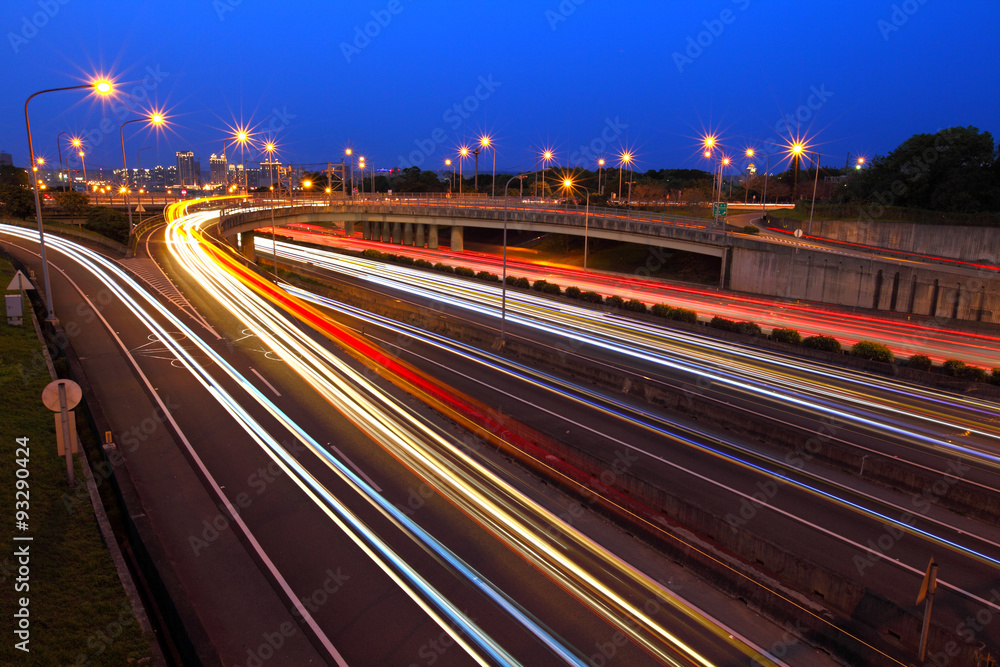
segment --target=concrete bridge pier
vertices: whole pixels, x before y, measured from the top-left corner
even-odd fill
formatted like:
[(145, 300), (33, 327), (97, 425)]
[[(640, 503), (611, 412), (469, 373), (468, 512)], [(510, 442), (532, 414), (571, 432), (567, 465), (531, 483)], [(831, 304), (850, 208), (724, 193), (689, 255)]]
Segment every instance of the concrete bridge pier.
[(398, 245), (402, 243), (401, 223), (397, 222), (393, 222), (391, 226), (391, 242)]
[(464, 251), (464, 228), (460, 226), (451, 226), (450, 248), (452, 252), (460, 252)]
[(427, 248), (433, 250), (437, 250), (439, 245), (439, 232), (437, 224), (428, 224), (428, 235)]
[(419, 248), (424, 248), (425, 244), (425, 224), (416, 224), (415, 242), (415, 246)]
[(254, 241), (256, 234), (253, 232), (243, 232), (240, 236), (239, 248), (241, 255), (249, 261), (256, 263), (256, 255)]
[(414, 227), (413, 223), (403, 223), (402, 245), (407, 246), (413, 246), (413, 227)]
[[(372, 226), (371, 222), (366, 220), (362, 222), (362, 235), (364, 240), (371, 240), (372, 236)], [(345, 227), (346, 230), (346, 224)]]
[(380, 240), (384, 243), (391, 243), (391, 233), (390, 224), (386, 221), (381, 221), (381, 235)]
[(344, 220), (344, 232), (346, 237), (351, 239), (355, 238), (355, 225), (354, 221), (348, 220)]

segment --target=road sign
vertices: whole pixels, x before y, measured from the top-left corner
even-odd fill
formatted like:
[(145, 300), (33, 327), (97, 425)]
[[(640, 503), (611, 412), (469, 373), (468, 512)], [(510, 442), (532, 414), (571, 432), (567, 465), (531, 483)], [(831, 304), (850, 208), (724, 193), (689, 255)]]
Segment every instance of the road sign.
[(65, 386), (65, 407), (69, 410), (75, 408), (79, 403), (82, 397), (82, 391), (79, 385), (75, 382), (70, 380), (60, 379), (50, 383), (43, 389), (42, 396), (42, 402), (46, 407), (55, 412), (60, 412), (61, 410), (59, 391), (59, 385)]
[(7, 321), (9, 325), (22, 326), (23, 308), (23, 303), (22, 296), (19, 292), (18, 294), (9, 294), (5, 295), (5, 302)]
[(803, 231), (800, 229), (796, 229), (793, 235), (797, 238), (801, 238), (803, 235)]
[(727, 216), (727, 203), (725, 202), (713, 203), (713, 217), (723, 217)]
[(144, 213), (147, 211), (146, 210), (140, 202), (135, 208), (135, 212), (140, 213)]
[(35, 289), (26, 276), (19, 269), (15, 275), (11, 282), (7, 287), (7, 291), (19, 290), (33, 290)]

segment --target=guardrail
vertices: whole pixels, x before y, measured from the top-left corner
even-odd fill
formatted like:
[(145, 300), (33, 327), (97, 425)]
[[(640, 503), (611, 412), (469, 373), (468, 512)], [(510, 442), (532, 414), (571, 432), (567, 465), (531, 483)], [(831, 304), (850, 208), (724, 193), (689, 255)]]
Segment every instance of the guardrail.
[[(351, 212), (366, 214), (398, 214), (448, 218), (501, 220), (506, 216), (509, 223), (543, 223), (575, 227), (589, 226), (598, 229), (626, 229), (633, 232), (661, 235), (665, 227), (719, 234), (725, 233), (714, 221), (708, 219), (615, 208), (591, 207), (588, 212), (585, 206), (558, 205), (547, 201), (524, 200), (504, 207), (502, 199), (479, 198), (473, 202), (445, 198), (416, 200), (406, 196), (355, 201), (341, 201), (333, 205), (310, 205), (288, 206), (283, 199), (280, 207), (274, 210), (282, 217), (303, 214), (340, 214)], [(258, 199), (241, 203), (241, 206), (224, 208), (221, 212), (220, 229), (225, 232), (238, 225), (270, 219), (272, 200)]]

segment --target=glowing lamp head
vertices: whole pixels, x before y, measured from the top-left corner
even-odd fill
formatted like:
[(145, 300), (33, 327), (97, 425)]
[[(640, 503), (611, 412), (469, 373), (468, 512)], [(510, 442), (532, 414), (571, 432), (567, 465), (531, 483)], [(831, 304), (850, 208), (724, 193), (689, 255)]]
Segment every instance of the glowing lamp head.
[(605, 159), (602, 158), (598, 160), (598, 165), (602, 167), (605, 165)]
[(551, 160), (554, 154), (550, 151), (545, 151), (543, 154), (543, 159), (546, 160)]
[(491, 144), (491, 140), (489, 136), (483, 136), (480, 140), (480, 145), (486, 148), (488, 148)]
[(710, 151), (706, 150), (707, 151), (704, 151), (703, 155), (705, 158), (709, 158), (711, 154)]
[(748, 148), (745, 153), (747, 157), (753, 157), (755, 153), (754, 149), (752, 148)]
[(468, 148), (464, 147), (463, 146), (460, 150), (460, 154), (463, 158), (467, 156), (469, 152)]
[(82, 151), (81, 150), (78, 154), (81, 158), (84, 157), (84, 152)]
[(94, 89), (98, 94), (103, 95), (108, 95), (112, 93), (113, 89), (112, 83), (106, 80), (99, 80), (94, 83)]
[(351, 148), (347, 148), (345, 151), (345, 153), (346, 155), (350, 156), (354, 153), (353, 152)]
[(330, 192), (331, 194), (331, 187), (330, 189), (329, 187), (325, 189), (325, 192), (329, 194)]
[(572, 180), (567, 178), (568, 179), (564, 179), (563, 184), (564, 187), (568, 189), (572, 188), (573, 184)]
[(237, 141), (241, 143), (245, 143), (248, 139), (248, 135), (246, 131), (241, 130), (236, 133), (236, 137)]
[(445, 162), (445, 166), (451, 166), (452, 162), (452, 160), (450, 159), (446, 159)]
[(309, 180), (304, 180), (303, 183), (302, 182), (304, 188), (309, 188), (312, 186), (312, 182)]
[(709, 136), (704, 139), (704, 146), (710, 150), (714, 146), (716, 142), (714, 136)]
[(796, 143), (791, 146), (791, 150), (793, 154), (797, 156), (802, 154), (804, 151), (804, 146), (800, 143)]
[(728, 158), (723, 158), (722, 163), (723, 165), (728, 166), (730, 163), (730, 159)]
[(81, 141), (79, 138), (75, 138), (71, 140), (71, 144), (75, 147), (80, 147), (81, 145)]
[(150, 121), (155, 125), (160, 125), (164, 123), (165, 119), (163, 115), (159, 113), (155, 113), (150, 116)]
[(858, 157), (857, 161), (858, 165), (863, 165), (865, 161), (865, 159), (862, 155), (862, 157)]
[(274, 143), (272, 142), (267, 142), (264, 146), (265, 151), (269, 152), (267, 153), (272, 153), (275, 149), (276, 148)]

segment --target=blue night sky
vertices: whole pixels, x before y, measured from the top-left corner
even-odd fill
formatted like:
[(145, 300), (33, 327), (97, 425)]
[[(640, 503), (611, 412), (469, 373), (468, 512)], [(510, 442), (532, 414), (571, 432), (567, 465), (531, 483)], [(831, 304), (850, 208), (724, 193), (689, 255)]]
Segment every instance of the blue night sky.
[[(94, 71), (107, 72), (122, 84), (118, 103), (98, 102), (85, 91), (52, 93), (33, 99), (30, 109), (37, 153), (57, 162), (56, 137), (61, 132), (86, 136), (88, 168), (120, 166), (119, 124), (151, 103), (164, 108), (172, 126), (159, 134), (132, 123), (125, 131), (130, 167), (139, 148), (153, 146), (142, 157), (143, 166), (175, 163), (174, 151), (192, 149), (204, 168), (240, 120), (278, 141), (280, 161), (300, 164), (339, 161), (349, 143), (377, 167), (418, 165), (439, 170), (460, 144), (488, 131), (495, 139), (498, 169), (533, 168), (536, 146), (552, 147), (559, 164), (592, 167), (597, 156), (612, 158), (624, 146), (635, 150), (638, 170), (667, 167), (708, 168), (699, 151), (699, 136), (711, 130), (732, 153), (783, 141), (786, 120), (834, 165), (844, 164), (848, 153), (870, 156), (888, 152), (911, 135), (961, 124), (1000, 132), (1000, 3), (996, 0), (853, 0), (809, 2), (745, 0), (618, 2), (591, 0), (480, 2), (398, 0), (348, 3), (257, 0), (191, 0), (99, 2), (95, 0), (2, 0), (3, 99), (0, 103), (0, 149), (12, 153), (16, 165), (28, 163), (23, 102), (34, 91), (82, 83)], [(489, 171), (491, 157), (481, 156), (480, 171)]]

